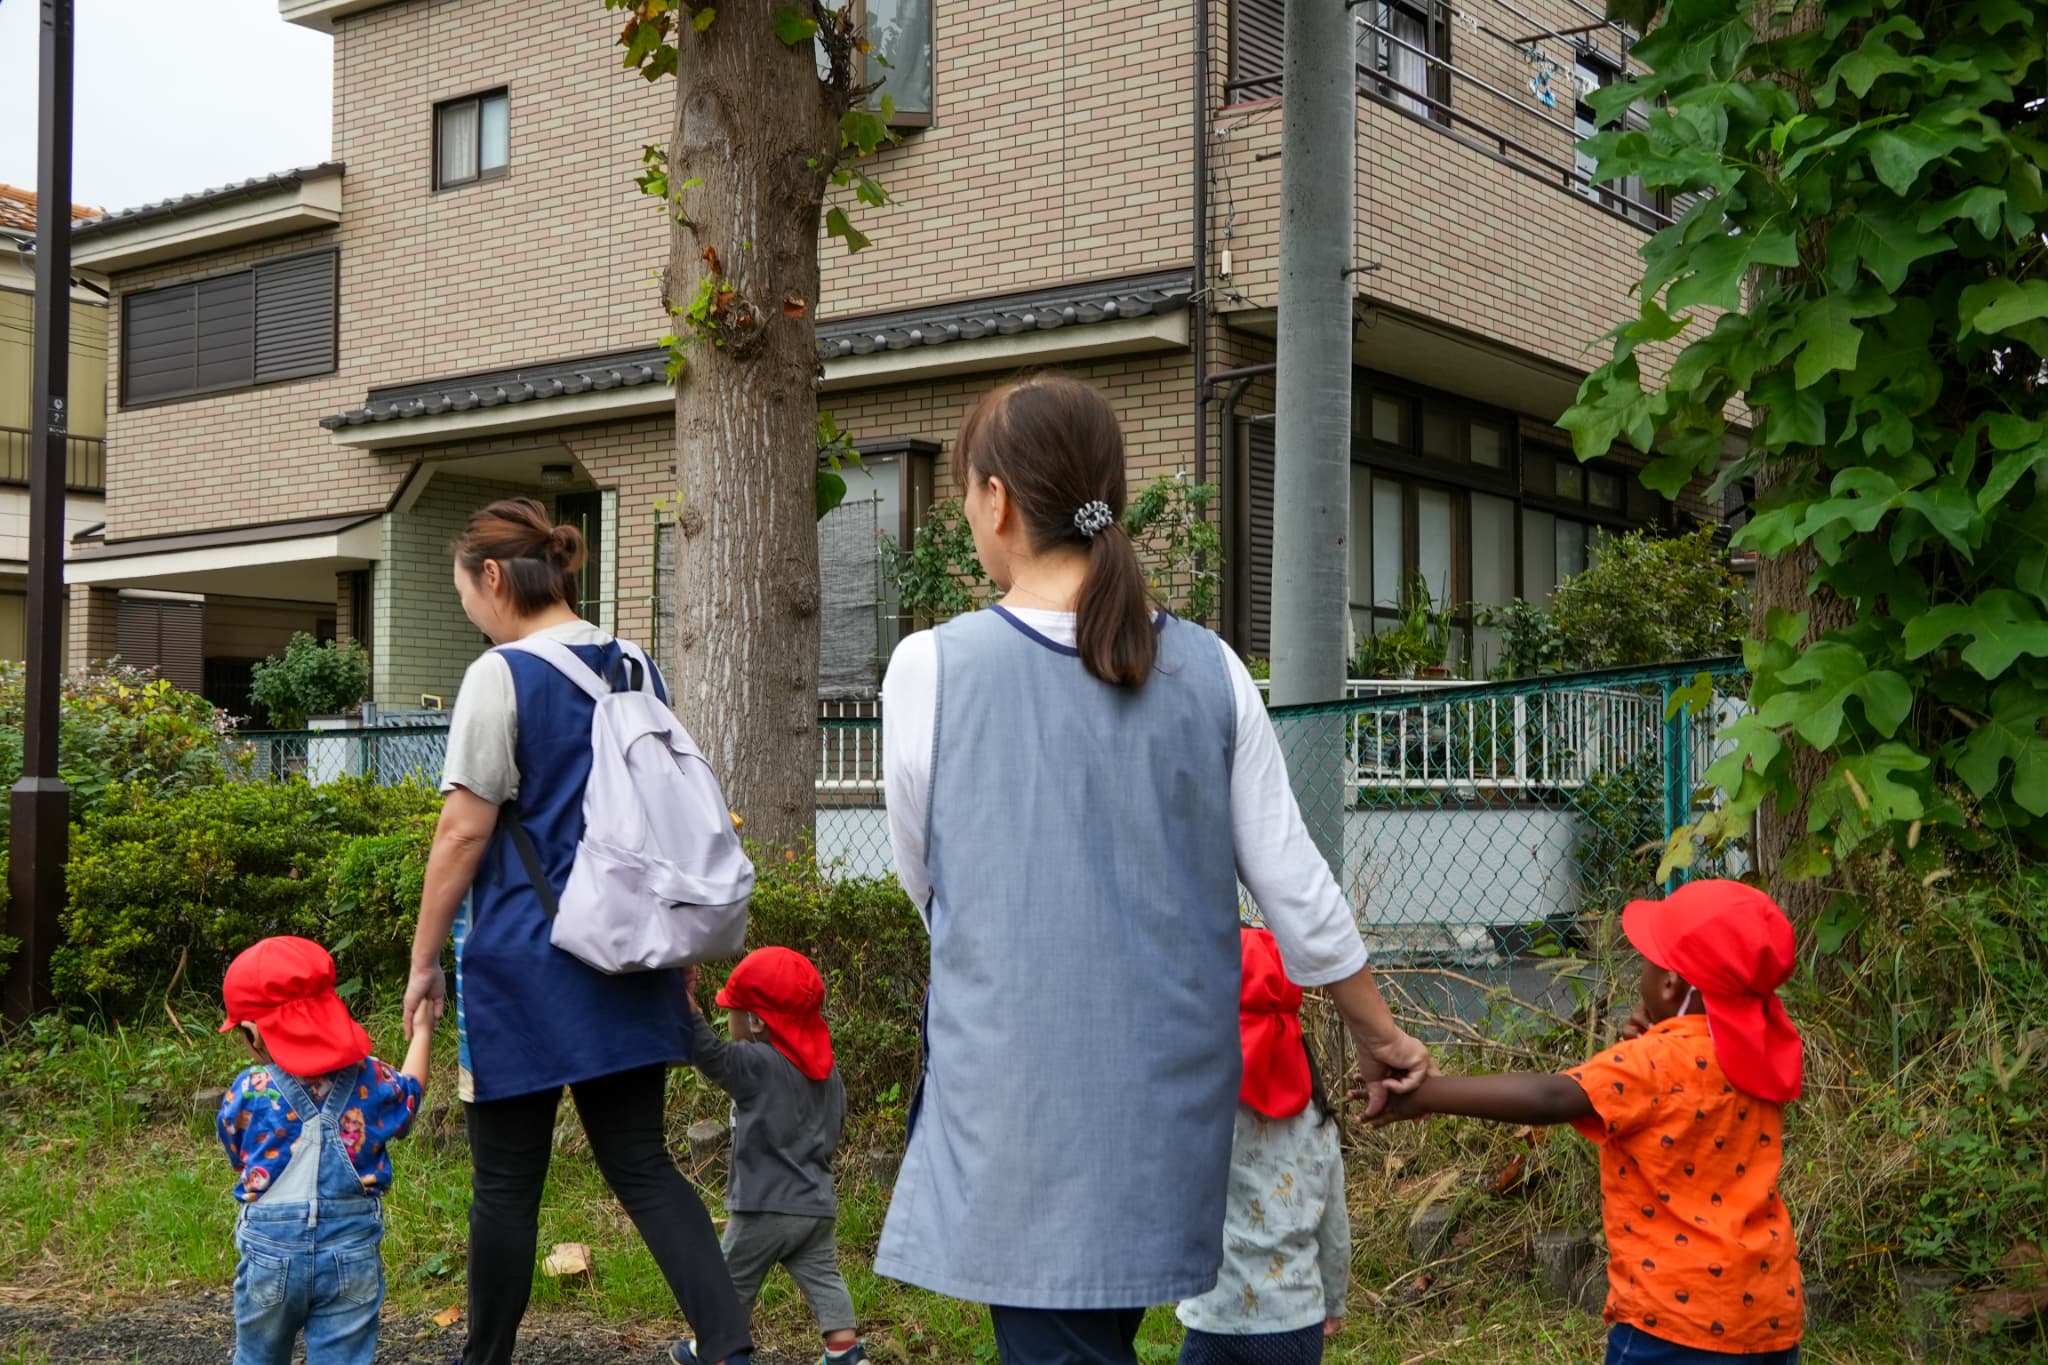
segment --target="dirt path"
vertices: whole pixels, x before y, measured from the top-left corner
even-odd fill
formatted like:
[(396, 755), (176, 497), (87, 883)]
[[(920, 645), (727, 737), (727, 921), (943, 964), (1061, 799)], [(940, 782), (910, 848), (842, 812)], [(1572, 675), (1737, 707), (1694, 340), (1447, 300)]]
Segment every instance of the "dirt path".
[[(69, 1365), (225, 1365), (232, 1355), (233, 1337), (230, 1303), (226, 1294), (207, 1294), (188, 1300), (111, 1310), (0, 1303), (0, 1360)], [(670, 1338), (663, 1332), (644, 1332), (579, 1317), (529, 1315), (516, 1358), (519, 1365), (662, 1365)], [(386, 1315), (377, 1358), (378, 1365), (450, 1365), (462, 1345), (461, 1329), (438, 1330), (425, 1317)], [(756, 1355), (756, 1365), (809, 1365), (785, 1356)]]

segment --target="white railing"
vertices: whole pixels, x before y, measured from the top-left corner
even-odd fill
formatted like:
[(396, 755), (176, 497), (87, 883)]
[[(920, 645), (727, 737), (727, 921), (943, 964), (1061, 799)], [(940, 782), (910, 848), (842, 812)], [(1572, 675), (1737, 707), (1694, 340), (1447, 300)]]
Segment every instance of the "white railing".
[(1403, 702), (1356, 711), (1347, 727), (1347, 751), (1354, 787), (1418, 791), (1536, 791), (1580, 788), (1595, 774), (1620, 771), (1658, 752), (1662, 734), (1662, 698), (1653, 691), (1590, 689)]

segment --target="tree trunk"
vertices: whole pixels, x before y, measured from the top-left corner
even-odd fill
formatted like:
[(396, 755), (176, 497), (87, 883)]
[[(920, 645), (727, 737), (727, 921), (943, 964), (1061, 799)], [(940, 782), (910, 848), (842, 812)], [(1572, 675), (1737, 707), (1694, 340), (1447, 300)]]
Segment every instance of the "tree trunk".
[(775, 33), (771, 0), (721, 0), (709, 26), (677, 25), (677, 115), (668, 157), (673, 251), (664, 283), (678, 334), (690, 340), (676, 404), (679, 549), (676, 559), (677, 676), (671, 680), (678, 712), (712, 763), (750, 838), (786, 845), (810, 831), (814, 816), (820, 591), (815, 508), (818, 367), (814, 333), (821, 203), (837, 144), (842, 94), (818, 77), (811, 44), (786, 45)]
[[(1796, 923), (1805, 923), (1822, 910), (1833, 888), (1823, 879), (1796, 881), (1786, 878), (1780, 870), (1787, 850), (1806, 830), (1806, 796), (1828, 772), (1829, 759), (1809, 747), (1794, 744), (1791, 773), (1800, 797), (1795, 805), (1781, 809), (1775, 801), (1767, 801), (1757, 813), (1753, 840), (1757, 869), (1767, 877), (1767, 891)], [(1812, 547), (1799, 544), (1774, 557), (1758, 557), (1752, 607), (1752, 633), (1757, 639), (1767, 638), (1765, 624), (1771, 610), (1809, 613), (1809, 625), (1802, 647), (1824, 632), (1854, 624), (1853, 606), (1828, 589), (1808, 589), (1819, 561)], [(1787, 470), (1782, 460), (1776, 469), (1760, 472), (1756, 486), (1760, 499)]]
[[(1805, 923), (1824, 908), (1832, 887), (1820, 878), (1793, 882), (1780, 871), (1787, 849), (1806, 831), (1807, 795), (1827, 774), (1830, 761), (1810, 748), (1795, 744), (1791, 761), (1793, 781), (1800, 795), (1796, 805), (1783, 810), (1770, 800), (1757, 812), (1753, 842), (1758, 870), (1766, 876), (1768, 892), (1795, 922)], [(1768, 638), (1765, 625), (1771, 610), (1809, 613), (1809, 626), (1801, 648), (1825, 632), (1854, 623), (1853, 607), (1829, 590), (1808, 591), (1819, 562), (1811, 546), (1800, 544), (1775, 557), (1758, 557), (1752, 606), (1752, 634), (1759, 639)], [(1826, 18), (1826, 6), (1814, 0), (1803, 0), (1796, 12), (1782, 27), (1782, 32), (1797, 33), (1818, 29)], [(1760, 499), (1794, 470), (1792, 462), (1783, 458), (1759, 471), (1755, 488)], [(1802, 108), (1812, 108), (1812, 81), (1792, 88)], [(1759, 6), (1760, 16), (1770, 13), (1767, 7)]]

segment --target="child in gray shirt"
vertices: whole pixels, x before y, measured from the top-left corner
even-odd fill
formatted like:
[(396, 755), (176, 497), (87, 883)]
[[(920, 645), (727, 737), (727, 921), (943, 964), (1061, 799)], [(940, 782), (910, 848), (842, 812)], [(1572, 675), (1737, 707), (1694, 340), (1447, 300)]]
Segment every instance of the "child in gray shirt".
[[(694, 1027), (691, 1063), (733, 1099), (733, 1144), (726, 1202), (728, 1220), (722, 1246), (740, 1300), (750, 1314), (764, 1276), (778, 1263), (789, 1270), (825, 1337), (824, 1365), (850, 1365), (867, 1360), (836, 1251), (836, 1198), (831, 1167), (845, 1121), (845, 1089), (833, 1061), (830, 1034), (822, 1015), (824, 984), (814, 965), (800, 953), (777, 946), (752, 951), (737, 965), (715, 1000), (729, 1015), (730, 1042), (720, 1038), (691, 1000)], [(678, 1342), (670, 1354), (681, 1365), (696, 1361), (693, 1343)]]

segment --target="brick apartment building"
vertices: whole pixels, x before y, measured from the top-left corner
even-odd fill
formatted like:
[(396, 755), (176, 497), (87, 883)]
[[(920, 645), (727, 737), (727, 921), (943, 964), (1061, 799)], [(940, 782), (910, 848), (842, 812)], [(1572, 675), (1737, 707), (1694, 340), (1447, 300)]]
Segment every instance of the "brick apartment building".
[[(667, 329), (654, 278), (668, 251), (662, 212), (633, 185), (642, 146), (667, 135), (674, 89), (620, 68), (615, 17), (594, 0), (527, 0), (516, 17), (472, 0), (281, 0), (282, 19), (333, 34), (333, 161), (104, 217), (79, 229), (76, 260), (112, 285), (106, 525), (76, 546), (69, 572), (72, 662), (113, 654), (124, 600), (202, 619), (198, 684), (224, 706), (245, 706), (248, 669), (298, 628), (358, 638), (372, 648), (378, 701), (397, 708), (451, 695), (480, 642), (451, 591), (446, 545), (471, 507), (503, 492), (537, 493), (590, 531), (589, 612), (605, 625), (664, 646), (663, 504), (673, 500), (672, 417), (655, 339)], [(1265, 651), (1272, 448), (1269, 381), (1210, 376), (1272, 361), (1278, 246), (1280, 0), (863, 0), (904, 126), (875, 169), (896, 201), (859, 219), (875, 245), (853, 257), (828, 242), (819, 336), (826, 404), (868, 453), (848, 505), (821, 526), (831, 615), (829, 693), (870, 691), (893, 638), (873, 538), (905, 539), (930, 503), (955, 493), (942, 455), (967, 405), (1006, 372), (1057, 363), (1103, 387), (1125, 420), (1134, 476), (1178, 473), (1223, 484), (1228, 580), (1221, 626), (1247, 654)], [(1624, 69), (1626, 37), (1583, 0), (1372, 0), (1360, 8), (1353, 629), (1387, 618), (1415, 573), (1452, 603), (1541, 598), (1609, 531), (1673, 516), (1618, 465), (1577, 466), (1554, 425), (1592, 359), (1587, 345), (1629, 314), (1637, 246), (1670, 206), (1629, 186), (1592, 189), (1572, 143), (1588, 126), (1582, 91)], [(1484, 663), (1492, 642), (1467, 628), (1459, 641)]]

